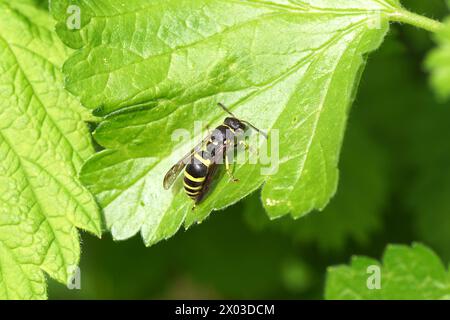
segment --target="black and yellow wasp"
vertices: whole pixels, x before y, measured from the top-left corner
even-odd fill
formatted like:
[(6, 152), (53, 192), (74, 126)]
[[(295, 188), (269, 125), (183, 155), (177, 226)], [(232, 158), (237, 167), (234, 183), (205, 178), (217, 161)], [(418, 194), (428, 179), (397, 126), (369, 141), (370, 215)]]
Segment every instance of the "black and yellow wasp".
[(163, 186), (166, 190), (170, 188), (184, 167), (184, 189), (187, 195), (194, 200), (194, 206), (200, 202), (205, 196), (209, 188), (217, 170), (218, 164), (225, 162), (226, 171), (233, 181), (238, 181), (231, 172), (228, 151), (233, 150), (233, 153), (239, 142), (246, 145), (242, 138), (249, 127), (264, 135), (267, 139), (267, 135), (248, 122), (240, 120), (223, 105), (219, 102), (218, 106), (220, 107), (232, 117), (226, 117), (223, 123), (216, 128), (202, 141), (168, 171), (164, 178)]

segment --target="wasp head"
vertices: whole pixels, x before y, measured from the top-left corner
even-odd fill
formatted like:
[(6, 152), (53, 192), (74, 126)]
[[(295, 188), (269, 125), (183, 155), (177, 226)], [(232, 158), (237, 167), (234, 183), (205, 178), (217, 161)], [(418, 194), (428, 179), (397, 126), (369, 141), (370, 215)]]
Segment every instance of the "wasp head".
[(228, 117), (224, 120), (224, 124), (226, 125), (235, 131), (244, 132), (247, 130), (247, 125), (238, 119), (233, 117)]

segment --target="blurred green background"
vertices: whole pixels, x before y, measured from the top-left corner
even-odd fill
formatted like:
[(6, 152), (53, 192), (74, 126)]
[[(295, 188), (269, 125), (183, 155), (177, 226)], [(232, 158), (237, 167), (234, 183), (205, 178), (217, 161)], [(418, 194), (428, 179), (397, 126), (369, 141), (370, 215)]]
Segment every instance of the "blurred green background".
[[(429, 87), (428, 76), (424, 71), (424, 60), (433, 43), (429, 33), (412, 27), (394, 24), (381, 49), (370, 56), (357, 97), (351, 112), (340, 164), (341, 175), (338, 193), (324, 212), (311, 214), (297, 221), (288, 218), (271, 222), (267, 218), (259, 202), (259, 193), (226, 210), (215, 213), (205, 222), (186, 231), (180, 231), (174, 238), (150, 248), (145, 248), (139, 236), (124, 242), (113, 242), (108, 233), (100, 240), (82, 233), (81, 290), (70, 290), (49, 278), (49, 299), (123, 299), (260, 298), (322, 299), (327, 266), (349, 262), (351, 255), (366, 255), (379, 258), (388, 243), (409, 243), (416, 241), (426, 244), (439, 254), (445, 264), (449, 262), (450, 250), (450, 150), (447, 146), (450, 138), (450, 104), (439, 102)], [(439, 19), (449, 13), (443, 0), (404, 0), (404, 5), (415, 12)]]

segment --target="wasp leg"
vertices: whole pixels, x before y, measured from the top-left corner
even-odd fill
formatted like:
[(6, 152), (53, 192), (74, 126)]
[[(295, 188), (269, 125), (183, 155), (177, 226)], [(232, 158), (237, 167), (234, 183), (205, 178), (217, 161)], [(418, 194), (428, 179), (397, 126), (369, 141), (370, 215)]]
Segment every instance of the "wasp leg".
[(244, 140), (240, 140), (239, 143), (239, 145), (241, 145), (246, 149), (244, 150), (248, 150), (250, 149), (250, 145), (245, 141)]
[(244, 148), (244, 149), (249, 151), (250, 152), (254, 154), (256, 154), (256, 150), (249, 145), (246, 141), (242, 140), (240, 140), (239, 143), (240, 146), (241, 144)]
[(227, 173), (230, 177), (230, 179), (234, 182), (239, 182), (239, 179), (235, 178), (231, 170), (229, 160), (228, 155), (225, 154), (225, 165)]

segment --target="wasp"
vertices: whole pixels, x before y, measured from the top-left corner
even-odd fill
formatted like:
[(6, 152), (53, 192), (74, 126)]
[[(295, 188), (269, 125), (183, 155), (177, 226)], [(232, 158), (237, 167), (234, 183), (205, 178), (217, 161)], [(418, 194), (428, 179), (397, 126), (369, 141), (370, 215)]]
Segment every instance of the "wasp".
[(185, 192), (190, 198), (194, 200), (194, 206), (203, 200), (209, 189), (217, 171), (218, 165), (224, 163), (226, 170), (232, 181), (237, 182), (238, 180), (233, 175), (230, 166), (230, 160), (228, 155), (228, 151), (233, 150), (241, 143), (246, 147), (248, 147), (243, 138), (247, 130), (251, 128), (262, 134), (267, 139), (267, 135), (247, 121), (238, 119), (235, 115), (222, 104), (218, 102), (218, 106), (231, 116), (226, 117), (221, 125), (216, 128), (204, 139), (168, 171), (164, 178), (163, 185), (166, 190), (170, 188), (184, 167), (184, 176), (183, 183)]

